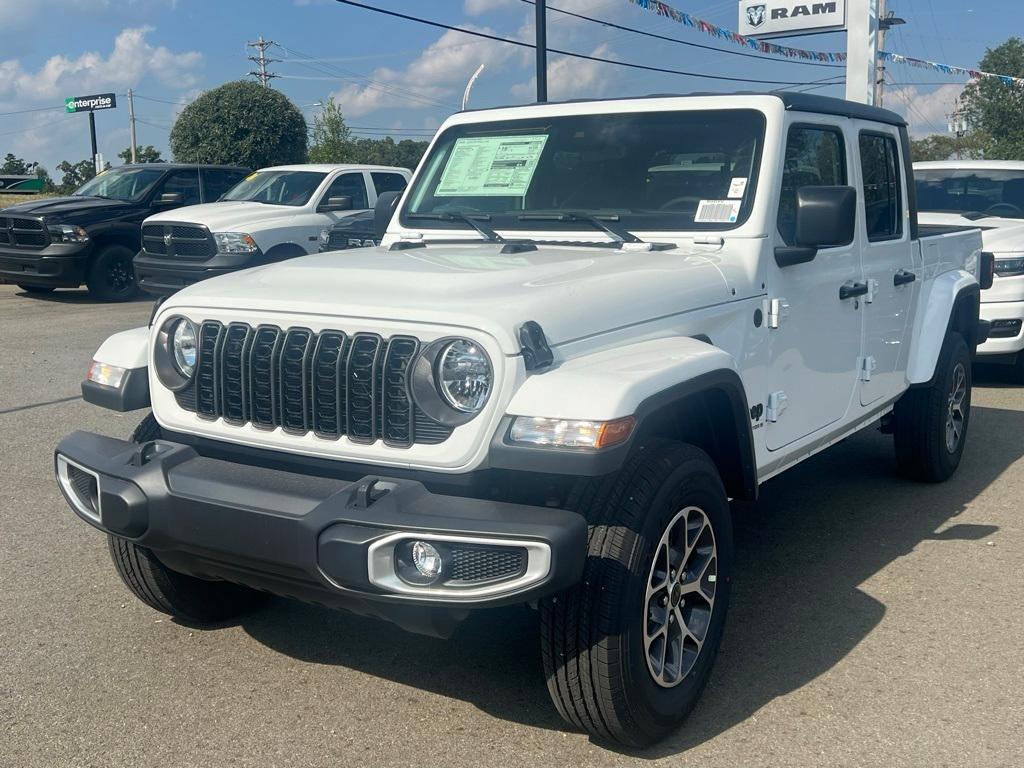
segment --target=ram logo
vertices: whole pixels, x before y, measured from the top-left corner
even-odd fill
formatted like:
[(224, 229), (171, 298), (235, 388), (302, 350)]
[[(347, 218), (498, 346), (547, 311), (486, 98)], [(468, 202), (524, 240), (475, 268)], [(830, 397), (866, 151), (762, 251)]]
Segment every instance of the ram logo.
[(746, 9), (747, 20), (751, 27), (760, 27), (765, 23), (767, 16), (767, 8), (765, 4), (751, 6)]

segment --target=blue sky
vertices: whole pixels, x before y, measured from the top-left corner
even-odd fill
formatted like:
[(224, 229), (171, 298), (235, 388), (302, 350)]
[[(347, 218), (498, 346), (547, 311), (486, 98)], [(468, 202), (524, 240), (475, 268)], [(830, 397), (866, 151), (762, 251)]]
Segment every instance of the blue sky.
[[(472, 107), (529, 102), (534, 94), (532, 52), (383, 16), (327, 0), (0, 0), (0, 156), (9, 151), (52, 168), (63, 159), (80, 160), (89, 155), (87, 117), (57, 111), (66, 96), (112, 91), (119, 94), (119, 109), (96, 113), (101, 150), (111, 161), (128, 143), (128, 110), (121, 96), (131, 86), (140, 95), (136, 103), (139, 143), (156, 145), (167, 157), (167, 134), (180, 108), (203, 90), (243, 76), (252, 68), (245, 42), (262, 35), (281, 44), (271, 50), (274, 85), (301, 107), (310, 121), (318, 108), (312, 104), (333, 94), (361, 135), (378, 136), (389, 130), (396, 138), (425, 136), (458, 106), (467, 79), (480, 63), (487, 65), (472, 94)], [(886, 48), (899, 53), (961, 66), (975, 66), (985, 49), (1024, 29), (1024, 3), (1000, 0), (889, 0), (889, 8), (909, 21), (890, 35)], [(841, 74), (841, 70), (746, 58), (659, 41), (549, 12), (549, 45), (601, 57), (727, 76), (809, 82)], [(644, 72), (552, 55), (549, 78), (552, 98), (636, 95), (658, 92), (765, 90), (775, 87)], [(533, 7), (518, 0), (366, 0), (372, 5), (531, 41)], [(886, 105), (906, 114), (916, 134), (941, 131), (964, 80), (925, 70), (893, 65)], [(550, 5), (693, 42), (741, 51), (630, 5), (626, 0), (548, 0)], [(737, 0), (672, 0), (672, 6), (722, 26), (736, 28)], [(844, 50), (845, 35), (829, 34), (780, 41), (817, 50)], [(842, 96), (841, 86), (818, 88), (817, 93)]]

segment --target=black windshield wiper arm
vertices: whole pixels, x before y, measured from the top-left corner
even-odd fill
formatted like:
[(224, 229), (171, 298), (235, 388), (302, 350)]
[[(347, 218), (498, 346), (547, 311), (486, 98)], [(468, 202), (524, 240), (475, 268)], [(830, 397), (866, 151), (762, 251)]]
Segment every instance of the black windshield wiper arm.
[(523, 214), (517, 217), (519, 221), (547, 221), (570, 222), (586, 222), (605, 232), (618, 242), (623, 243), (640, 243), (645, 242), (626, 229), (608, 224), (609, 221), (619, 221), (619, 215), (600, 216), (578, 212), (560, 212), (554, 213)]
[(471, 214), (463, 212), (445, 212), (441, 213), (416, 213), (408, 214), (408, 219), (428, 219), (444, 221), (461, 221), (477, 231), (487, 242), (506, 243), (505, 239), (488, 226), (481, 224), (480, 221), (488, 221), (492, 218), (487, 214)]

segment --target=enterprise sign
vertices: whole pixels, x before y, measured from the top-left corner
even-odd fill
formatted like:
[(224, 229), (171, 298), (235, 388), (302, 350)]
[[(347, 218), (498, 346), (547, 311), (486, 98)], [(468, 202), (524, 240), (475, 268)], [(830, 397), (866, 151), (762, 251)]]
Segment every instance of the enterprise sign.
[(86, 112), (116, 108), (116, 99), (114, 93), (100, 94), (65, 98), (65, 109), (66, 113)]

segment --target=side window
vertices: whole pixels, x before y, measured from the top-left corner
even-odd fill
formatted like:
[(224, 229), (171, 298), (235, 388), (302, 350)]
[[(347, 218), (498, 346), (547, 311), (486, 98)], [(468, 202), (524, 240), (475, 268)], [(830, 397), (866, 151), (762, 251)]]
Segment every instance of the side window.
[(352, 200), (352, 210), (365, 209), (369, 207), (367, 191), (364, 178), (361, 172), (342, 174), (333, 181), (320, 201), (325, 204), (330, 197), (349, 196)]
[(183, 205), (195, 205), (201, 202), (200, 197), (199, 176), (197, 170), (177, 170), (167, 176), (161, 187), (156, 194), (157, 199), (160, 195), (176, 193), (181, 194), (183, 199)]
[(861, 133), (859, 140), (863, 181), (863, 193), (867, 231), (869, 241), (896, 239), (902, 236), (902, 190), (897, 141), (892, 135), (868, 133)]
[(218, 169), (202, 169), (203, 181), (203, 192), (204, 202), (215, 202), (226, 192), (246, 176), (246, 172), (238, 170)]
[(371, 175), (377, 195), (390, 191), (402, 192), (408, 184), (405, 177), (397, 173), (383, 172), (372, 172)]
[(797, 192), (803, 186), (843, 186), (847, 184), (844, 141), (841, 132), (836, 128), (805, 126), (793, 126), (789, 132), (785, 157), (778, 218), (778, 229), (784, 241), (791, 246), (795, 244)]

